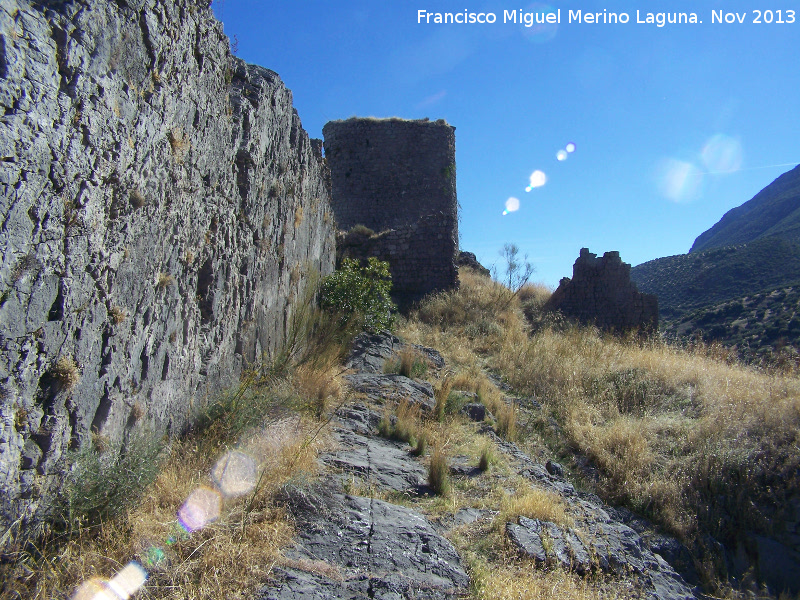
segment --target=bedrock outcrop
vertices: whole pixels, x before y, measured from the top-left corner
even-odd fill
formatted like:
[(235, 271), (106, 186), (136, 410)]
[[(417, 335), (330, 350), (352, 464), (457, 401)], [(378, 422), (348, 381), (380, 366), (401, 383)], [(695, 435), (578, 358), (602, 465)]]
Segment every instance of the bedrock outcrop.
[(333, 269), (334, 243), (327, 175), (321, 156), (321, 142), (309, 139), (293, 107), (292, 95), (274, 72), (233, 58), (221, 26), (204, 1), (119, 0), (108, 2), (1, 0), (0, 7), (0, 243), (0, 487), (2, 491), (0, 526), (39, 518), (58, 483), (64, 451), (98, 440), (116, 451), (139, 429), (179, 432), (214, 391), (235, 382), (245, 364), (257, 362), (280, 347), (296, 307), (315, 273), (327, 274)]
[[(413, 456), (407, 443), (384, 438), (379, 433), (381, 418), (390, 418), (384, 407), (397, 403), (394, 385), (386, 380), (368, 394), (352, 389), (360, 398), (337, 409), (331, 428), (336, 447), (321, 456), (322, 474), (313, 485), (286, 485), (280, 498), (299, 529), (293, 546), (285, 549), (282, 564), (273, 570), (271, 580), (257, 596), (258, 600), (330, 598), (445, 599), (466, 597), (469, 581), (460, 556), (447, 537), (457, 527), (474, 539), (487, 534), (498, 514), (499, 505), (487, 505), (481, 491), (508, 484), (508, 472), (497, 470), (482, 471), (474, 466), (474, 457), (459, 454), (449, 457), (450, 474), (455, 480), (472, 479), (470, 489), (483, 499), (461, 497), (457, 502), (476, 503), (458, 508), (454, 497), (452, 510), (436, 516), (426, 515), (424, 505), (414, 502), (433, 493), (425, 481), (424, 457)], [(678, 541), (663, 535), (657, 544), (619, 520), (615, 511), (592, 494), (579, 491), (564, 477), (563, 468), (551, 460), (542, 466), (515, 444), (501, 439), (487, 420), (474, 430), (491, 441), (504, 456), (512, 471), (530, 481), (532, 488), (550, 491), (562, 500), (573, 521), (572, 527), (521, 517), (503, 525), (509, 549), (517, 549), (521, 556), (532, 559), (525, 568), (535, 569), (556, 566), (589, 578), (601, 573), (610, 580), (627, 580), (639, 597), (654, 600), (695, 600), (695, 589), (657, 552), (668, 545), (685, 550)], [(386, 348), (402, 349), (403, 343), (389, 333), (360, 336), (347, 363), (361, 375), (373, 374), (390, 355)], [(403, 497), (405, 507), (373, 496)], [(434, 349), (417, 347), (425, 356), (439, 356)], [(666, 556), (673, 560), (679, 552), (672, 551)]]

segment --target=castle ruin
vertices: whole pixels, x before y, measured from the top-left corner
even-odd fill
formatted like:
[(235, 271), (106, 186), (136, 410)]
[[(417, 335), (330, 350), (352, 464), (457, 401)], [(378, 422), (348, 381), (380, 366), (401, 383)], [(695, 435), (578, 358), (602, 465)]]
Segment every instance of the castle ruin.
[(560, 310), (566, 317), (587, 325), (593, 325), (603, 330), (621, 333), (629, 331), (656, 331), (658, 326), (658, 301), (656, 296), (640, 293), (630, 278), (630, 264), (622, 262), (618, 251), (606, 252), (601, 259), (586, 248), (582, 248), (573, 268), (573, 278), (562, 278), (559, 286), (545, 306), (545, 310)]
[(323, 129), (325, 155), (331, 174), (331, 202), (338, 228), (346, 231), (360, 224), (374, 231), (376, 235), (340, 236), (337, 255), (359, 257), (375, 256), (390, 263), (393, 283), (393, 298), (403, 309), (432, 292), (457, 287), (458, 230), (455, 155), (455, 128), (443, 121), (360, 118), (328, 122)]

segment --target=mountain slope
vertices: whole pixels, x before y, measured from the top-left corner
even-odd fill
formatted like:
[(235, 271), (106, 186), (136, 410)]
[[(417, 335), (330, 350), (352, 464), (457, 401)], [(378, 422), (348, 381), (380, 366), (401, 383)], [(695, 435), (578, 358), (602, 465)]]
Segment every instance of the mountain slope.
[[(683, 337), (699, 336), (735, 347), (749, 356), (768, 354), (787, 345), (800, 349), (800, 329), (791, 326), (797, 307), (795, 291), (800, 283), (800, 165), (779, 177), (750, 200), (726, 213), (713, 227), (698, 236), (688, 254), (660, 258), (634, 267), (630, 272), (640, 291), (658, 295), (662, 332)], [(739, 312), (748, 317), (740, 319)]]
[(686, 312), (755, 293), (790, 285), (800, 280), (800, 242), (792, 242), (776, 237), (768, 237), (745, 244), (662, 258), (638, 265), (631, 270), (631, 277), (636, 283), (640, 291), (658, 295), (661, 318), (668, 320), (676, 318)]
[(714, 226), (697, 237), (689, 253), (694, 253), (709, 249), (734, 245), (750, 242), (760, 238), (773, 236), (792, 241), (800, 241), (800, 165), (779, 177), (750, 200), (726, 213)]

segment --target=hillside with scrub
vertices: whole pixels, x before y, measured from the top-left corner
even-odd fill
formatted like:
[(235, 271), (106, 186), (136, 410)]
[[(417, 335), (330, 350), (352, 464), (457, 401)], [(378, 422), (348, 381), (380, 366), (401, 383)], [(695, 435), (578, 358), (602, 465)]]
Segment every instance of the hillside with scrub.
[[(60, 508), (35, 540), (15, 539), (16, 551), (2, 565), (2, 598), (64, 598), (93, 578), (108, 578), (133, 559), (150, 573), (138, 598), (466, 597), (473, 598), (604, 598), (777, 597), (783, 592), (797, 593), (796, 571), (780, 570), (791, 564), (800, 503), (800, 384), (795, 373), (763, 371), (736, 363), (717, 346), (673, 347), (657, 339), (616, 338), (541, 311), (551, 291), (528, 283), (516, 291), (463, 267), (459, 289), (433, 295), (393, 323), (394, 334), (359, 334), (372, 307), (385, 316), (385, 286), (371, 289), (353, 264), (323, 281), (323, 294), (351, 307), (346, 313), (315, 309), (310, 295), (296, 314), (287, 345), (274, 363), (245, 373), (238, 385), (210, 400), (190, 432), (169, 442), (143, 435), (121, 455), (103, 452), (102, 441), (74, 455), (74, 472), (61, 494)], [(250, 458), (254, 469), (238, 482), (250, 482), (245, 494), (226, 496), (217, 513), (190, 532), (177, 517), (198, 489), (220, 489), (219, 460), (233, 452)], [(387, 280), (376, 262), (371, 277)]]
[(658, 295), (662, 332), (675, 339), (698, 339), (725, 345), (749, 363), (778, 365), (796, 361), (800, 345), (800, 331), (796, 327), (796, 299), (793, 291), (800, 280), (800, 250), (797, 225), (800, 208), (800, 166), (782, 175), (749, 200), (725, 213), (715, 225), (698, 236), (687, 254), (658, 258), (634, 267), (630, 275), (641, 291)]

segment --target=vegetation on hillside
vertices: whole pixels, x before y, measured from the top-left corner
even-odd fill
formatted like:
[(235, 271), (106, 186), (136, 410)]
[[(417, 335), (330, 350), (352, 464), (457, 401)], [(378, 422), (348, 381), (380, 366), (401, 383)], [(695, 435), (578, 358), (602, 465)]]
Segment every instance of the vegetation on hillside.
[[(768, 533), (780, 519), (788, 497), (800, 494), (800, 382), (795, 375), (771, 374), (735, 363), (719, 347), (699, 345), (690, 350), (669, 346), (658, 340), (643, 342), (607, 337), (592, 329), (545, 324), (533, 332), (522, 316), (524, 307), (512, 302), (505, 311), (492, 310), (509, 290), (491, 281), (463, 273), (461, 290), (434, 297), (400, 327), (400, 332), (416, 342), (437, 347), (461, 370), (489, 369), (518, 392), (533, 398), (544, 408), (520, 417), (518, 440), (534, 454), (542, 443), (571, 462), (573, 471), (610, 503), (621, 503), (647, 517), (688, 544), (704, 562), (701, 566), (708, 582), (720, 581), (724, 569), (709, 537), (733, 546), (748, 531)], [(542, 290), (529, 294), (540, 298)]]
[[(495, 518), (470, 528), (456, 528), (451, 536), (470, 573), (473, 598), (541, 598), (572, 599), (637, 597), (621, 580), (595, 575), (586, 579), (557, 569), (537, 569), (505, 544), (504, 523), (521, 515), (570, 524), (563, 500), (539, 489), (510, 469), (504, 454), (458, 411), (468, 396), (483, 402), (494, 416), (493, 427), (505, 440), (514, 440), (538, 461), (557, 457), (578, 484), (597, 492), (610, 503), (622, 503), (685, 541), (695, 552), (710, 591), (731, 595), (711, 538), (733, 545), (746, 531), (767, 533), (779, 522), (788, 497), (800, 495), (800, 381), (792, 374), (768, 373), (737, 364), (715, 346), (698, 346), (688, 351), (656, 340), (620, 339), (602, 335), (594, 329), (573, 327), (540, 311), (551, 290), (530, 283), (515, 291), (464, 268), (460, 289), (432, 296), (396, 325), (404, 339), (441, 350), (448, 362), (445, 373), (421, 367), (419, 355), (409, 350), (386, 368), (432, 381), (437, 407), (427, 418), (406, 404), (386, 405), (381, 434), (404, 441), (427, 467), (434, 496), (396, 497), (354, 483), (347, 491), (411, 505), (433, 518), (451, 515), (462, 506), (498, 510)], [(248, 372), (239, 385), (206, 405), (193, 432), (162, 447), (155, 479), (129, 482), (129, 502), (109, 508), (100, 521), (92, 521), (76, 497), (70, 507), (74, 528), (53, 529), (37, 539), (16, 539), (16, 549), (0, 567), (0, 597), (64, 598), (82, 581), (113, 572), (133, 558), (148, 568), (147, 598), (249, 598), (282, 559), (281, 550), (291, 543), (294, 527), (277, 500), (283, 487), (309, 485), (319, 470), (316, 454), (330, 445), (327, 425), (334, 409), (349, 399), (339, 377), (348, 335), (339, 328), (354, 321), (306, 308), (295, 313), (296, 336), (279, 364)], [(190, 536), (176, 526), (175, 511), (192, 491), (205, 484), (214, 462), (233, 449), (257, 458), (257, 484), (246, 496), (225, 501), (218, 519)], [(450, 479), (449, 460), (466, 455), (480, 472), (480, 477)], [(512, 392), (500, 392), (497, 379), (511, 386)], [(105, 469), (110, 482), (121, 474)], [(98, 447), (87, 464), (97, 465)]]
[[(631, 276), (641, 291), (658, 295), (661, 330), (678, 339), (700, 339), (725, 345), (736, 350), (742, 359), (752, 362), (783, 363), (800, 348), (800, 331), (791, 326), (796, 304), (793, 300), (794, 292), (786, 288), (797, 288), (800, 280), (800, 166), (781, 176), (750, 200), (726, 213), (718, 223), (697, 237), (689, 254), (661, 258), (633, 267)], [(782, 349), (792, 347), (788, 354)]]
[(800, 356), (800, 285), (752, 294), (688, 312), (676, 319), (661, 322), (660, 331), (671, 339), (699, 338), (710, 343), (717, 343), (733, 349), (740, 359), (748, 363), (781, 368), (797, 368)]
[(722, 344), (736, 351), (745, 362), (780, 364), (792, 359), (800, 345), (800, 328), (794, 326), (797, 299), (795, 290), (800, 289), (800, 245), (772, 237), (760, 239), (747, 244), (657, 259), (633, 268), (630, 275), (641, 291), (655, 294), (659, 297), (660, 330), (675, 341), (700, 340)]
[(640, 291), (658, 295), (660, 318), (670, 321), (676, 320), (690, 311), (779, 287), (787, 287), (800, 281), (800, 245), (775, 238), (767, 238), (743, 245), (657, 259), (634, 267), (631, 271), (631, 277)]

